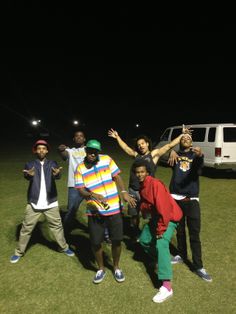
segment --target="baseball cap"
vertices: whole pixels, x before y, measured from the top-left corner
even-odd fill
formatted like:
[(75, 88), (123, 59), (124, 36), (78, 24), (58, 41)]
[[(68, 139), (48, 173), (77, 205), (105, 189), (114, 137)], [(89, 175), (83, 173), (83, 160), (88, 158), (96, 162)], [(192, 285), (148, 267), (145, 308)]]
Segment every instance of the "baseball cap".
[(39, 140), (35, 142), (32, 149), (34, 153), (38, 145), (42, 145), (46, 146), (49, 151), (49, 144), (44, 140)]
[(92, 139), (88, 141), (86, 145), (86, 148), (90, 148), (95, 149), (99, 151), (101, 151), (101, 143), (98, 141), (94, 139)]

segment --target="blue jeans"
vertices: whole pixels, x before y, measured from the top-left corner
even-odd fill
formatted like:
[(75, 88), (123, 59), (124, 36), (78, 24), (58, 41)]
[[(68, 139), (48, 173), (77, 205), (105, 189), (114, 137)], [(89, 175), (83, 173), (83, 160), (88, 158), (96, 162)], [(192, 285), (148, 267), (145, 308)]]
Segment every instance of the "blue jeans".
[(78, 189), (76, 189), (73, 187), (69, 187), (68, 190), (68, 203), (67, 210), (68, 210), (65, 216), (63, 221), (64, 229), (65, 232), (68, 232), (70, 229), (71, 224), (75, 217), (77, 209), (78, 209), (80, 205), (83, 200), (83, 198), (80, 194)]

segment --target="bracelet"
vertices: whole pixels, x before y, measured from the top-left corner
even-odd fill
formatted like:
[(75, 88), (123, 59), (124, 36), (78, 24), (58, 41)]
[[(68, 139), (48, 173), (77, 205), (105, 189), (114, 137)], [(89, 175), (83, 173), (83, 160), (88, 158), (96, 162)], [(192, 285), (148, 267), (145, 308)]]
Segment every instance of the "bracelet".
[(121, 193), (129, 193), (125, 190), (122, 190)]

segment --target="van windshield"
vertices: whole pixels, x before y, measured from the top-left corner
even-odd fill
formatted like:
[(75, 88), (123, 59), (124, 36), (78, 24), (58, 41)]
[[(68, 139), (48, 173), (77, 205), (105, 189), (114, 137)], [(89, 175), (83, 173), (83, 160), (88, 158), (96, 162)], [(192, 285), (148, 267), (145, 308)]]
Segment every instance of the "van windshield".
[[(206, 133), (206, 127), (202, 128), (198, 127), (200, 128), (192, 128), (193, 132), (192, 134), (193, 142), (204, 142)], [(175, 128), (177, 129), (173, 129), (171, 136), (171, 140), (175, 139), (177, 137), (182, 133), (182, 128)]]

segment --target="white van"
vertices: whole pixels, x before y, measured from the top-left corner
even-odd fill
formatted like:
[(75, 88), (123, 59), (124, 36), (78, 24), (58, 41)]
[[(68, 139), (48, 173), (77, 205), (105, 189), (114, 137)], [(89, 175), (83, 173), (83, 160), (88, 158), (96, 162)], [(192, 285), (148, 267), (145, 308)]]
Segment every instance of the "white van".
[[(211, 124), (192, 124), (191, 128), (193, 131), (192, 135), (193, 141), (193, 146), (200, 146), (204, 154), (204, 166), (217, 169), (221, 169), (236, 170), (236, 124), (230, 123), (213, 123)], [(182, 131), (182, 126), (176, 126), (168, 127), (161, 136), (159, 141), (156, 147), (160, 147), (168, 143), (179, 135)], [(169, 154), (166, 154), (160, 158), (160, 162), (166, 164), (168, 159)], [(175, 150), (177, 150), (180, 148), (176, 145)]]

